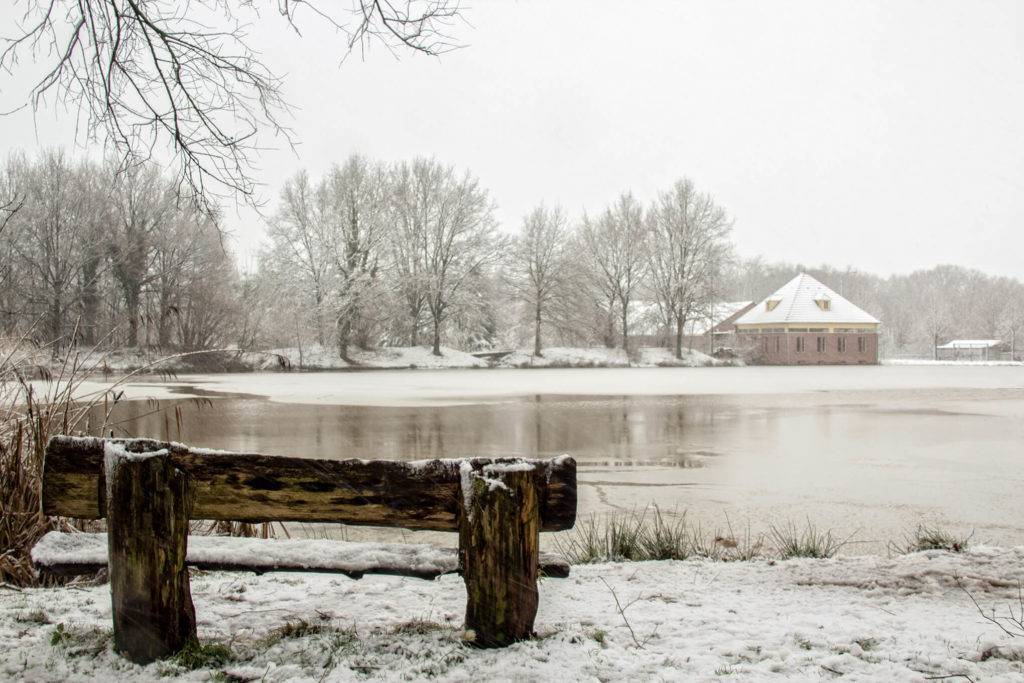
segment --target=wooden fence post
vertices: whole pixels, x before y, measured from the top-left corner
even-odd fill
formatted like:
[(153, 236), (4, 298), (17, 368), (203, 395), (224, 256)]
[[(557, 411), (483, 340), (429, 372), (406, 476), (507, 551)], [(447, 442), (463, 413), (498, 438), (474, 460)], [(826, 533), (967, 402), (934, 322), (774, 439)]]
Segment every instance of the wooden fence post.
[(127, 453), (120, 445), (107, 443), (105, 447), (106, 511), (108, 529), (109, 575), (111, 590), (115, 650), (137, 663), (147, 663), (177, 652), (196, 636), (195, 612), (190, 592), (188, 571), (185, 565), (189, 516), (192, 503), (192, 493), (188, 475), (174, 467), (167, 451), (142, 454)]
[(536, 483), (537, 473), (532, 464), (486, 465), (481, 472), (474, 472), (467, 463), (463, 467), (459, 546), (460, 562), (467, 591), (466, 630), (469, 641), (480, 647), (500, 647), (531, 637), (539, 599), (538, 590), (540, 513)]

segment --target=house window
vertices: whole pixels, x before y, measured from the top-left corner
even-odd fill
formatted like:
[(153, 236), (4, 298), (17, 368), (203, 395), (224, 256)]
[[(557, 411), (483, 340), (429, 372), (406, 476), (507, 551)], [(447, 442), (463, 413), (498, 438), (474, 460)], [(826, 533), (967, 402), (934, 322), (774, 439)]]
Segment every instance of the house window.
[(804, 352), (804, 339), (801, 337), (797, 337), (796, 342), (796, 352)]
[(763, 350), (766, 354), (768, 351), (768, 338), (769, 337), (766, 336), (762, 337), (763, 346)]
[(780, 338), (776, 337), (775, 340), (775, 351), (778, 353), (780, 350)]
[(831, 303), (830, 299), (826, 298), (820, 298), (815, 300), (815, 302), (821, 311), (830, 311), (831, 307)]
[(841, 353), (846, 352), (846, 341), (845, 337), (839, 337), (837, 340), (837, 350)]
[(858, 337), (858, 352), (862, 354), (867, 352), (867, 337)]
[(824, 353), (826, 350), (826, 337), (817, 337), (817, 349), (818, 353)]

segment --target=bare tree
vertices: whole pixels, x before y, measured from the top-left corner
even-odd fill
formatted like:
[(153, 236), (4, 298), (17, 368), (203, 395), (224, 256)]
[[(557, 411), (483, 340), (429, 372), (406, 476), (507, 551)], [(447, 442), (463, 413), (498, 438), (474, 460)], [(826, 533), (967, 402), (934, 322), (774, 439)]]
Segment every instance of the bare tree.
[(585, 216), (580, 234), (582, 249), (590, 265), (594, 281), (608, 300), (610, 314), (617, 300), (619, 307), (622, 349), (628, 349), (629, 319), (629, 307), (643, 282), (647, 268), (645, 240), (646, 235), (642, 208), (631, 193), (623, 193), (617, 201), (594, 221)]
[(278, 211), (268, 225), (268, 235), (272, 243), (271, 251), (264, 255), (264, 260), (271, 260), (282, 269), (287, 270), (295, 283), (304, 285), (312, 301), (317, 341), (322, 347), (325, 343), (325, 308), (329, 285), (329, 259), (325, 249), (326, 239), (322, 222), (317, 220), (316, 211), (317, 199), (307, 173), (303, 171), (287, 181), (281, 193), (281, 199)]
[(714, 284), (730, 252), (729, 235), (732, 225), (725, 212), (709, 195), (697, 192), (690, 179), (677, 181), (670, 191), (661, 193), (648, 214), (647, 258), (651, 288), (666, 327), (675, 331), (675, 356), (682, 359), (682, 344), (686, 323), (698, 312), (711, 313), (715, 298)]
[(425, 306), (430, 316), (434, 355), (440, 356), (442, 328), (452, 309), (472, 305), (470, 283), (484, 276), (484, 270), (498, 259), (504, 242), (495, 233), (494, 208), (488, 194), (469, 173), (457, 178), (453, 168), (444, 166), (434, 160), (422, 158), (401, 166), (395, 171), (397, 200), (394, 207), (399, 228), (394, 234), (399, 286), (417, 319), (413, 320), (414, 330), (418, 325), (419, 305)]
[(318, 203), (324, 226), (321, 233), (326, 241), (325, 253), (331, 264), (334, 299), (334, 313), (339, 355), (348, 361), (348, 349), (354, 329), (365, 322), (364, 315), (376, 286), (387, 235), (387, 175), (383, 167), (354, 154), (341, 166), (334, 166), (317, 191)]
[(68, 335), (73, 327), (77, 288), (86, 240), (85, 229), (87, 223), (83, 218), (83, 189), (82, 176), (60, 151), (45, 152), (35, 164), (23, 159), (14, 163), (9, 170), (19, 176), (18, 182), (24, 193), (25, 207), (11, 223), (14, 253), (24, 270), (21, 286), (22, 296), (29, 307), (29, 314), (42, 320), (41, 330), (46, 340), (61, 345), (72, 343)]
[(154, 166), (134, 166), (118, 176), (111, 168), (110, 175), (116, 178), (111, 196), (115, 210), (115, 216), (107, 242), (110, 253), (113, 273), (124, 295), (128, 327), (127, 346), (134, 347), (139, 346), (139, 331), (143, 289), (156, 278), (152, 262), (155, 255), (157, 236), (165, 228), (174, 207), (173, 198), (165, 181)]
[(39, 109), (49, 98), (79, 112), (81, 130), (91, 139), (103, 139), (124, 170), (151, 158), (154, 149), (170, 149), (176, 166), (176, 189), (210, 207), (209, 194), (224, 191), (255, 203), (256, 184), (252, 176), (254, 156), (259, 153), (261, 133), (281, 135), (290, 143), (292, 135), (283, 122), (289, 108), (282, 94), (282, 80), (264, 64), (257, 49), (248, 42), (245, 25), (258, 17), (262, 5), (272, 6), (298, 35), (303, 17), (327, 24), (343, 37), (343, 54), (379, 41), (390, 49), (404, 48), (435, 55), (456, 47), (447, 34), (459, 12), (457, 0), (352, 0), (348, 8), (316, 0), (193, 0), (184, 4), (162, 0), (22, 0), (23, 14), (11, 37), (0, 38), (0, 69), (13, 74), (27, 61), (41, 63), (43, 74), (26, 96), (24, 105)]
[(552, 303), (561, 292), (569, 273), (568, 252), (570, 245), (570, 236), (565, 216), (560, 206), (549, 209), (542, 204), (525, 216), (520, 232), (513, 245), (509, 262), (508, 282), (517, 298), (531, 310), (534, 329), (534, 356), (542, 357), (542, 330), (548, 305)]

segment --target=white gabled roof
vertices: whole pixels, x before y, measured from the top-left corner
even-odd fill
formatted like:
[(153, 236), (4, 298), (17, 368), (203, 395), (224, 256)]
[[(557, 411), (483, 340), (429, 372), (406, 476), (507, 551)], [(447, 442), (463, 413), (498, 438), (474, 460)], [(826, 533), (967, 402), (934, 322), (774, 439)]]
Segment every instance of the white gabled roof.
[(957, 339), (936, 347), (940, 349), (977, 349), (992, 348), (1000, 345), (1003, 342), (1000, 340)]
[[(806, 273), (801, 273), (735, 321), (735, 325), (805, 323), (809, 324), (828, 323), (877, 323), (881, 322)], [(822, 310), (815, 301), (825, 299), (830, 301), (829, 310)], [(767, 301), (778, 301), (772, 310), (767, 309)]]

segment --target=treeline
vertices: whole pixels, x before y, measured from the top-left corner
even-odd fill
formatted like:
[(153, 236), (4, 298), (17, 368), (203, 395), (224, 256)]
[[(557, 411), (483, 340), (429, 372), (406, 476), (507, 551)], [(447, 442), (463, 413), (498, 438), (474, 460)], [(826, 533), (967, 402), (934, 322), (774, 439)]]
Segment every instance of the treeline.
[(350, 346), (415, 345), (428, 340), (439, 355), (442, 343), (465, 348), (517, 346), (529, 337), (537, 354), (543, 353), (544, 337), (562, 343), (628, 346), (637, 308), (653, 311), (664, 329), (675, 331), (677, 353), (681, 353), (685, 324), (717, 299), (716, 286), (732, 252), (728, 238), (731, 225), (726, 212), (684, 179), (646, 205), (625, 192), (600, 213), (571, 222), (560, 208), (540, 205), (525, 216), (517, 234), (510, 236), (497, 230), (494, 204), (476, 178), (430, 158), (385, 165), (355, 155), (316, 180), (301, 172), (287, 182), (268, 230), (270, 246), (262, 256), (258, 276), (265, 291), (273, 292), (264, 329), (278, 344), (301, 345), (312, 332), (317, 343), (335, 345), (344, 359)]
[(708, 315), (718, 301), (759, 300), (801, 271), (807, 271), (882, 320), (882, 350), (885, 355), (930, 355), (934, 343), (952, 337), (1013, 338), (1024, 320), (1024, 287), (1018, 281), (951, 266), (884, 278), (851, 269), (816, 268), (735, 258), (730, 240), (731, 220), (714, 199), (683, 178), (645, 203), (626, 191), (597, 213), (572, 219), (558, 206), (539, 205), (527, 214), (514, 232), (499, 230), (491, 197), (474, 176), (424, 157), (389, 165), (354, 155), (316, 179), (301, 171), (286, 182), (266, 224), (266, 244), (250, 272), (240, 272), (212, 215), (178, 201), (174, 185), (153, 167), (141, 166), (117, 175), (113, 166), (71, 160), (58, 150), (32, 157), (12, 155), (0, 174), (0, 335), (28, 335), (40, 343), (156, 348), (164, 351), (221, 348), (259, 349), (321, 345), (348, 359), (352, 348), (430, 344), (436, 354), (446, 346), (472, 350), (530, 346), (541, 355), (545, 346), (664, 344), (682, 355), (690, 322)]
[(212, 216), (178, 202), (175, 187), (152, 166), (138, 166), (118, 175), (113, 166), (72, 160), (62, 151), (47, 151), (32, 159), (22, 154), (11, 155), (0, 172), (0, 322), (0, 335), (7, 337), (25, 336), (60, 349), (68, 344), (196, 349), (208, 348), (230, 338), (237, 330), (239, 303), (245, 291)]

